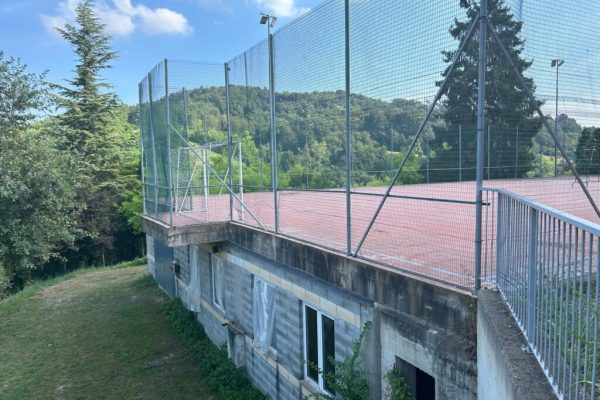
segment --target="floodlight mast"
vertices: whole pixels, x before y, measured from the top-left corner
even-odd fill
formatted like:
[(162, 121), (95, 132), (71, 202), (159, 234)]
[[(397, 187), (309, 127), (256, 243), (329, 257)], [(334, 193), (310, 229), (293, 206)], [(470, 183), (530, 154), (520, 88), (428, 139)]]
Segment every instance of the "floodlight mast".
[(275, 88), (274, 76), (273, 37), (270, 30), (275, 26), (277, 19), (276, 17), (268, 14), (261, 13), (260, 24), (267, 25), (268, 33), (267, 40), (268, 38), (269, 76), (270, 123), (271, 147), (271, 181), (273, 194), (274, 216), (274, 230), (277, 234), (279, 231), (279, 218), (278, 195), (277, 170), (277, 140), (275, 118), (275, 97), (274, 86)]
[[(551, 62), (551, 67), (556, 69), (556, 86), (555, 109), (555, 132), (558, 140), (558, 95), (559, 71), (559, 67), (563, 65), (565, 61), (562, 59), (552, 59)], [(555, 178), (558, 174), (557, 161), (557, 146), (555, 142), (554, 157), (554, 174)], [(562, 136), (562, 144), (564, 149), (564, 130)]]

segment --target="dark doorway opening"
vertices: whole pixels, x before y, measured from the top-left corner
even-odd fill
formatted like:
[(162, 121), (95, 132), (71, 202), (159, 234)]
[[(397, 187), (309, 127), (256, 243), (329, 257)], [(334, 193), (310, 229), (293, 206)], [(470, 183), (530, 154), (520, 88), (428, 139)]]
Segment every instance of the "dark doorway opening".
[(435, 400), (435, 378), (418, 368), (396, 356), (395, 368), (401, 372), (405, 379), (409, 390), (412, 392), (416, 400)]

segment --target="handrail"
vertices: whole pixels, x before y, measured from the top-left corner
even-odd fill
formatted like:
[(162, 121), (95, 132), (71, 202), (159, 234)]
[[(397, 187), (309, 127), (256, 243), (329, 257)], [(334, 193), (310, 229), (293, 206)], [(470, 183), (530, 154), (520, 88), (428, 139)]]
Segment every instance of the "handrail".
[(486, 191), (499, 193), (507, 196), (519, 201), (528, 206), (539, 211), (568, 223), (576, 227), (584, 230), (597, 236), (600, 236), (600, 225), (580, 217), (575, 216), (566, 212), (558, 210), (554, 208), (510, 191), (504, 189), (488, 187), (485, 187), (481, 190)]

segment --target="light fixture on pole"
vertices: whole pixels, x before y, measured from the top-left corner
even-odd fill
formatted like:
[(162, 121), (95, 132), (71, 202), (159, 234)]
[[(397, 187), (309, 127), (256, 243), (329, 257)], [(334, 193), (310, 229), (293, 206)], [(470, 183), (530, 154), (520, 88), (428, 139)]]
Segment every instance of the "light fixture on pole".
[(267, 14), (261, 13), (260, 24), (265, 25), (267, 25), (268, 29), (268, 33), (270, 36), (270, 30), (275, 26), (277, 19), (277, 17)]
[[(563, 65), (565, 61), (562, 59), (552, 59), (551, 62), (551, 67), (556, 69), (556, 87), (555, 110), (555, 136), (558, 141), (558, 93), (559, 71), (559, 67)], [(557, 145), (555, 142), (554, 155), (554, 174), (555, 178), (558, 174), (557, 163)], [(564, 150), (564, 131), (562, 137), (562, 144)]]

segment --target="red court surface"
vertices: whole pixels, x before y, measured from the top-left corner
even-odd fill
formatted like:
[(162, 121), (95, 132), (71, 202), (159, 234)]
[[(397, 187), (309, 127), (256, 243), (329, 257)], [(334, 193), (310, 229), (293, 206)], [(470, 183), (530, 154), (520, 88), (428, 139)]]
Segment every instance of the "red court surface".
[[(473, 288), (475, 221), (475, 182), (462, 182), (403, 185), (394, 187), (391, 194), (397, 197), (388, 198), (358, 255), (378, 263), (445, 283), (465, 288)], [(280, 232), (285, 235), (339, 251), (346, 252), (346, 195), (337, 191), (280, 191), (278, 195)], [(485, 181), (484, 186), (504, 189), (595, 223), (599, 220), (581, 189), (571, 176), (556, 178)], [(352, 248), (354, 252), (385, 192), (385, 187), (353, 188), (351, 213)], [(229, 195), (210, 195), (206, 210), (203, 196), (194, 196), (191, 210), (173, 214), (173, 225), (188, 225), (229, 219)], [(234, 199), (233, 220), (259, 227), (261, 223), (267, 230), (273, 230), (274, 222), (273, 193), (244, 193), (243, 199), (247, 209), (242, 214), (239, 200)], [(483, 276), (493, 274), (495, 199), (490, 195), (484, 195), (483, 227), (484, 247)], [(588, 189), (596, 201), (600, 203), (600, 181), (595, 177), (587, 180)], [(161, 219), (168, 222), (168, 215), (161, 215)]]

